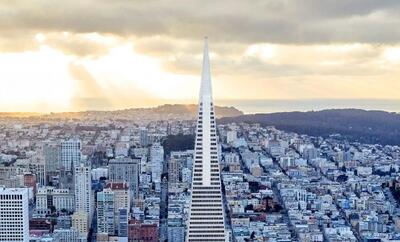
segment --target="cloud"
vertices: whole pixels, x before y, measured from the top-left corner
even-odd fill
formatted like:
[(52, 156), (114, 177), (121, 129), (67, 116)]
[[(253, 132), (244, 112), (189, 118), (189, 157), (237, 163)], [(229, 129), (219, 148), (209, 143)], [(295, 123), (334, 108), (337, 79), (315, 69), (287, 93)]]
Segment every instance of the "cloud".
[(9, 30), (3, 30), (5, 31), (0, 31), (0, 52), (21, 52), (25, 51), (38, 50), (40, 46), (35, 39), (35, 33), (26, 32), (22, 33), (16, 30), (15, 31)]
[(226, 0), (216, 1), (157, 0), (149, 1), (130, 1), (124, 0), (110, 1), (102, 0), (98, 1), (90, 0), (48, 1), (44, 0), (34, 1), (15, 0), (0, 3), (2, 10), (0, 16), (0, 31), (20, 30), (22, 35), (25, 31), (90, 33), (94, 32), (103, 33), (109, 33), (121, 36), (135, 36), (140, 37), (162, 35), (180, 39), (201, 39), (204, 35), (208, 35), (216, 42), (267, 43), (341, 43), (350, 42), (373, 43), (398, 43), (400, 38), (400, 17), (398, 13), (400, 9), (400, 2), (396, 0), (381, 1), (377, 0), (329, 0), (325, 1), (315, 0), (296, 1), (278, 0), (230, 1)]
[[(203, 36), (209, 36), (213, 77), (218, 80), (214, 85), (223, 98), (236, 97), (286, 97), (331, 96), (340, 97), (383, 96), (397, 97), (393, 90), (382, 91), (384, 85), (395, 85), (399, 76), (400, 58), (397, 50), (400, 45), (400, 2), (396, 0), (304, 0), (300, 1), (290, 0), (223, 0), (219, 1), (163, 0), (140, 1), (122, 0), (77, 0), (61, 1), (39, 0), (35, 1), (15, 0), (11, 1), (0, 1), (0, 52), (20, 52), (37, 50), (44, 46), (62, 52), (68, 60), (85, 65), (69, 66), (70, 75), (79, 82), (75, 91), (82, 100), (77, 105), (90, 107), (97, 103), (112, 101), (112, 105), (123, 105), (132, 103), (132, 92), (138, 102), (147, 96), (164, 94), (166, 87), (177, 86), (181, 92), (182, 87), (199, 75), (201, 67)], [(133, 51), (124, 48), (116, 55), (113, 50), (124, 46), (133, 46)], [(160, 65), (163, 71), (157, 76), (149, 77)], [(150, 58), (153, 64), (147, 69), (143, 62)], [(134, 86), (139, 89), (127, 92), (127, 86)], [(99, 68), (93, 69), (97, 60), (102, 60)], [(115, 96), (106, 98), (103, 89)], [(379, 94), (368, 90), (368, 84)], [(193, 86), (187, 85), (186, 93)], [(106, 74), (102, 72), (112, 66)], [(139, 56), (137, 63), (132, 60)], [(139, 76), (131, 77), (132, 72)], [(181, 79), (175, 82), (178, 75)]]
[[(245, 56), (245, 52), (250, 46), (264, 43), (288, 46), (288, 50), (293, 52), (302, 51), (298, 46), (310, 45), (311, 47), (324, 45), (331, 46), (358, 43), (373, 45), (398, 45), (400, 38), (400, 2), (396, 0), (381, 1), (377, 0), (328, 0), (324, 1), (316, 0), (292, 1), (285, 0), (219, 1), (155, 0), (151, 1), (105, 0), (34, 1), (16, 0), (0, 2), (0, 52), (18, 52), (28, 50), (36, 50), (43, 44), (62, 51), (67, 55), (94, 58), (107, 54), (114, 45), (133, 41), (136, 52), (162, 59), (164, 69), (179, 73), (193, 73), (199, 69), (197, 55), (201, 54), (203, 36), (208, 35), (212, 43), (212, 50), (216, 56), (216, 67), (224, 71), (260, 71), (267, 75), (309, 73), (309, 67), (299, 66), (298, 61), (291, 62), (290, 57), (280, 63), (270, 63)], [(358, 53), (353, 51), (350, 58), (356, 58), (360, 63), (364, 57), (355, 57), (361, 55), (376, 54), (367, 48), (360, 48)], [(46, 38), (40, 42), (34, 36), (41, 32)], [(340, 59), (349, 57), (340, 53)], [(293, 55), (287, 51), (286, 56)]]
[(65, 32), (61, 33), (57, 32), (53, 33), (45, 34), (42, 43), (47, 45), (53, 48), (58, 49), (62, 51), (67, 55), (71, 55), (80, 57), (84, 57), (95, 58), (104, 55), (109, 52), (114, 45), (118, 43), (117, 38), (109, 36), (104, 35), (104, 36), (94, 33), (82, 34), (77, 34)]
[[(212, 45), (211, 48), (212, 53), (216, 53), (212, 59), (212, 70), (214, 76), (227, 76), (231, 75), (237, 77), (246, 78), (251, 80), (281, 77), (322, 75), (331, 76), (367, 76), (382, 75), (387, 69), (396, 70), (396, 66), (389, 67), (382, 57), (387, 51), (386, 47), (367, 44), (341, 44), (319, 45), (293, 45), (271, 44), (254, 44), (235, 54), (225, 54), (224, 51), (220, 52), (217, 46)], [(178, 51), (178, 54), (169, 56), (162, 58), (163, 67), (166, 71), (181, 74), (196, 74), (200, 73), (201, 63), (201, 54), (196, 54), (182, 53)]]
[[(136, 52), (141, 53), (147, 55), (158, 57), (166, 57), (166, 58), (188, 54), (196, 55), (201, 56), (203, 50), (204, 38), (202, 37), (198, 39), (190, 39), (172, 38), (172, 37), (156, 35), (156, 36), (136, 38), (132, 39), (134, 43), (134, 48)], [(222, 55), (228, 57), (236, 57), (243, 54), (248, 47), (248, 43), (241, 43), (233, 41), (223, 42), (217, 42), (212, 39), (212, 49), (209, 50), (214, 54)]]

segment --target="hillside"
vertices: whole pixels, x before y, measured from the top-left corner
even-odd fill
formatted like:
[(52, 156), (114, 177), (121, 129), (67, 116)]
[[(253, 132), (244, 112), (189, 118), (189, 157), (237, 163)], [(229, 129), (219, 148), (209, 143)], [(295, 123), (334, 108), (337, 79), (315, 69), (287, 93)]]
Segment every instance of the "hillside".
[(258, 123), (264, 126), (272, 125), (279, 129), (292, 132), (314, 136), (319, 136), (326, 137), (332, 134), (341, 134), (342, 137), (352, 141), (375, 144), (389, 145), (400, 145), (400, 114), (392, 113), (381, 111), (368, 111), (357, 109), (333, 109), (329, 110), (304, 112), (289, 112), (266, 114), (260, 114), (244, 115), (232, 118), (222, 118), (219, 123), (237, 122)]
[[(25, 118), (38, 119), (42, 118), (47, 119), (116, 119), (134, 120), (139, 119), (156, 120), (179, 119), (186, 120), (195, 119), (197, 114), (197, 105), (191, 104), (187, 105), (183, 104), (167, 104), (151, 108), (134, 108), (110, 111), (93, 111), (71, 112), (65, 112), (45, 114), (35, 113), (5, 113), (7, 112), (0, 113), (0, 118)], [(233, 107), (229, 107), (215, 106), (215, 111), (218, 118), (225, 117), (233, 117), (243, 115), (243, 112)]]
[[(194, 116), (192, 117), (196, 117), (198, 109), (198, 105), (191, 104), (187, 105), (175, 104), (164, 104), (166, 105), (159, 106), (151, 109), (153, 112), (163, 114), (178, 114), (176, 115), (183, 114), (190, 114)], [(238, 116), (243, 115), (243, 112), (238, 110), (234, 107), (215, 106), (215, 112), (218, 117), (234, 117)]]

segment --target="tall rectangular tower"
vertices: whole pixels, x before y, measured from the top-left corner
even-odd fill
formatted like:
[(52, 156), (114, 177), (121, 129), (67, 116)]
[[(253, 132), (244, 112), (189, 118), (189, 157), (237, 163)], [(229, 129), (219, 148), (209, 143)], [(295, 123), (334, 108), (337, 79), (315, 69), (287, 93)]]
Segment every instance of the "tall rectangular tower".
[(14, 241), (29, 242), (29, 227), (28, 194), (28, 188), (8, 188), (0, 187), (0, 241)]
[(115, 158), (117, 159), (110, 160), (109, 165), (109, 180), (113, 182), (127, 182), (129, 185), (129, 190), (130, 188), (132, 198), (137, 198), (139, 191), (139, 185), (140, 163), (140, 159), (134, 159), (121, 157)]
[(211, 80), (207, 39), (205, 39), (203, 62), (197, 122), (196, 131), (195, 149), (193, 170), (191, 199), (189, 217), (187, 228), (186, 241), (190, 242), (194, 241), (199, 242), (199, 241), (218, 242), (227, 241), (225, 226), (225, 219), (223, 202), (222, 197), (220, 171), (218, 155), (218, 142), (215, 117), (212, 96)]
[(152, 181), (155, 183), (160, 183), (161, 181), (161, 176), (163, 171), (164, 155), (164, 150), (160, 143), (155, 143), (151, 146), (150, 153), (150, 158), (152, 177)]
[(75, 211), (77, 212), (81, 211), (87, 213), (89, 220), (89, 228), (92, 220), (93, 211), (94, 199), (91, 187), (91, 178), (90, 167), (83, 165), (85, 164), (80, 164), (80, 166), (76, 166), (74, 171), (75, 189)]
[(79, 165), (81, 161), (81, 141), (78, 139), (69, 139), (71, 140), (66, 140), (62, 142), (61, 143), (61, 164), (62, 168), (66, 171), (73, 171), (74, 167), (79, 166)]
[(114, 192), (110, 189), (105, 189), (101, 192), (97, 192), (97, 232), (100, 233), (108, 233), (109, 235), (113, 235), (115, 231), (115, 223), (114, 215), (115, 217), (114, 210), (115, 205)]
[(45, 161), (46, 173), (54, 174), (56, 172), (61, 168), (61, 145), (55, 142), (44, 142), (42, 148), (43, 156)]

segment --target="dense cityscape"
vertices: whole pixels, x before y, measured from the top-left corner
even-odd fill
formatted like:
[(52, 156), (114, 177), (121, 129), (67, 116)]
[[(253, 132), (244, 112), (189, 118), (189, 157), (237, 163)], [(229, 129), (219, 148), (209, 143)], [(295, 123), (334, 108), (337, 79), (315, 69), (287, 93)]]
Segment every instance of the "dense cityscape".
[(0, 4), (0, 242), (397, 242), (400, 238), (400, 0), (234, 0), (207, 1), (201, 0), (155, 0), (151, 1), (115, 0), (37, 0), (2, 0)]
[(38, 242), (97, 241), (101, 242), (160, 241), (187, 242), (196, 241), (314, 241), (387, 241), (400, 239), (400, 184), (398, 176), (400, 161), (400, 147), (365, 144), (347, 141), (336, 133), (327, 138), (315, 137), (279, 130), (272, 126), (239, 122), (217, 124), (213, 105), (207, 41), (205, 45), (197, 120), (180, 115), (167, 114), (155, 115), (147, 110), (138, 111), (135, 118), (118, 115), (113, 119), (92, 115), (84, 115), (80, 118), (29, 118), (3, 117), (0, 122), (0, 241), (31, 241)]
[[(11, 232), (21, 231), (28, 233), (31, 241), (95, 241), (117, 241), (124, 237), (126, 241), (184, 241), (190, 193), (191, 174), (193, 163), (193, 149), (166, 153), (162, 143), (172, 135), (193, 135), (195, 128), (194, 120), (157, 120), (146, 123), (136, 123), (125, 121), (108, 123), (104, 120), (73, 121), (66, 120), (55, 122), (1, 122), (0, 183), (3, 187), (0, 196), (11, 194), (22, 194), (20, 218), (14, 212), (15, 225), (7, 229)], [(375, 239), (390, 240), (399, 239), (399, 207), (396, 198), (398, 182), (400, 148), (395, 146), (370, 145), (340, 141), (333, 136), (327, 139), (283, 132), (271, 127), (262, 127), (256, 124), (233, 123), (226, 125), (218, 125), (220, 144), (220, 160), (228, 228), (232, 241), (368, 241)], [(8, 206), (10, 200), (2, 200), (2, 208)], [(7, 211), (2, 209), (1, 219), (5, 219)]]

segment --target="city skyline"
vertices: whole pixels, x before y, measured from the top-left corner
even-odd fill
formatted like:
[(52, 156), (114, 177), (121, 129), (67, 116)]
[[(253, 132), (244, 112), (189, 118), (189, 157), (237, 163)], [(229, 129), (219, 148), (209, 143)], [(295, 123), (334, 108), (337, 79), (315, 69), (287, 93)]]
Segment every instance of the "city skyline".
[[(22, 1), (2, 2), (0, 6), (5, 15), (0, 15), (0, 85), (0, 112), (53, 112), (95, 110), (111, 110), (134, 107), (146, 107), (169, 103), (195, 103), (196, 89), (200, 81), (197, 76), (200, 66), (202, 38), (207, 35), (214, 47), (209, 56), (213, 62), (214, 91), (221, 103), (233, 103), (239, 100), (265, 100), (269, 101), (284, 100), (350, 100), (345, 106), (351, 107), (353, 100), (399, 100), (400, 32), (397, 27), (400, 21), (396, 10), (400, 7), (397, 1), (309, 1), (302, 4), (284, 1), (257, 1), (250, 3), (243, 1), (208, 3), (197, 1), (169, 1), (146, 3), (123, 1), (112, 3), (101, 1), (70, 1), (56, 4), (48, 1), (29, 3)], [(54, 11), (42, 13), (46, 7)], [(322, 103), (323, 107), (331, 107)]]
[(75, 0), (61, 1), (39, 0), (0, 1), (0, 241), (41, 242), (284, 242), (375, 242), (400, 241), (400, 27), (400, 0), (249, 0), (163, 0), (143, 1), (121, 0)]

